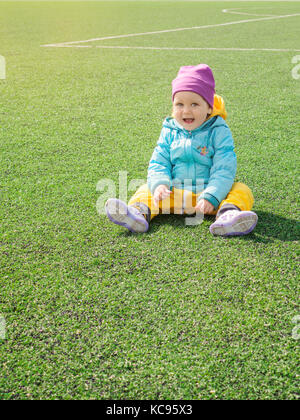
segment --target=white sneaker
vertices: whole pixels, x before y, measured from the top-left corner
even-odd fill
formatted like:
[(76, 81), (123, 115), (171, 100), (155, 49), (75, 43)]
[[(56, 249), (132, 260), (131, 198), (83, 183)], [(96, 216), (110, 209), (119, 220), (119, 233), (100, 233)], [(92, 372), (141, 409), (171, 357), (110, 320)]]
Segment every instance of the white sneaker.
[(130, 231), (136, 233), (143, 233), (148, 231), (149, 225), (145, 218), (139, 210), (134, 207), (128, 205), (124, 202), (118, 199), (111, 198), (106, 202), (105, 207), (106, 213), (108, 217), (113, 223), (117, 224), (126, 228)]
[(237, 236), (246, 235), (253, 231), (257, 223), (258, 219), (257, 214), (251, 211), (228, 210), (219, 217), (210, 227), (210, 231), (213, 235), (226, 236)]

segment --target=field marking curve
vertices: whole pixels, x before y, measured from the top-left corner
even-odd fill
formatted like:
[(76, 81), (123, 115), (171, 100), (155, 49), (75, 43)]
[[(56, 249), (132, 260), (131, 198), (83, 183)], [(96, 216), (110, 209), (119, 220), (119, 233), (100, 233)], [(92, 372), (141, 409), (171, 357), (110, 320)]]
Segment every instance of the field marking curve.
[(245, 12), (238, 12), (235, 10), (239, 10), (242, 8), (232, 8), (228, 9), (223, 9), (222, 11), (223, 13), (232, 14), (244, 15), (253, 16), (276, 16), (278, 15), (264, 14), (249, 13)]
[(187, 28), (178, 28), (156, 31), (140, 33), (128, 34), (111, 36), (95, 38), (90, 39), (86, 40), (75, 41), (50, 44), (41, 45), (41, 47), (53, 47), (76, 46), (80, 44), (97, 41), (101, 41), (105, 40), (126, 38), (133, 37), (150, 35), (183, 31), (192, 30), (212, 28), (217, 27), (221, 27), (240, 24), (262, 21), (278, 19), (290, 18), (291, 17), (300, 16), (300, 13), (295, 14), (270, 16), (254, 19), (249, 19), (224, 23), (208, 25), (191, 27)]
[(249, 52), (253, 51), (260, 52), (300, 52), (300, 49), (292, 49), (284, 48), (280, 49), (272, 48), (251, 48), (229, 47), (170, 47), (163, 47), (141, 46), (120, 46), (98, 45), (94, 46), (70, 45), (60, 45), (56, 48), (88, 48), (111, 49), (127, 49), (144, 50), (173, 51), (171, 50), (190, 51), (196, 50), (207, 51), (244, 51)]
[[(125, 49), (148, 50), (155, 50), (170, 51), (174, 50), (187, 51), (195, 51), (199, 50), (206, 51), (244, 51), (249, 52), (253, 51), (258, 52), (260, 51), (265, 52), (300, 52), (300, 49), (287, 49), (265, 48), (240, 48), (230, 47), (226, 48), (218, 47), (153, 47), (149, 46), (145, 47), (141, 46), (110, 46), (98, 45), (94, 47), (94, 48), (107, 49)], [(77, 47), (79, 48), (82, 46), (69, 46), (73, 48)], [(92, 46), (89, 46), (85, 48), (93, 48)]]

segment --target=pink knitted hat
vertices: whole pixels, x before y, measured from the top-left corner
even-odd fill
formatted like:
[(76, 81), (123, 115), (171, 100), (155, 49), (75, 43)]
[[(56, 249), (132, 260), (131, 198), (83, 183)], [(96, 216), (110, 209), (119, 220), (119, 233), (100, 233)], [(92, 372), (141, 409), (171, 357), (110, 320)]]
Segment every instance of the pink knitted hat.
[(204, 64), (200, 64), (196, 66), (185, 66), (181, 67), (177, 76), (172, 83), (172, 101), (176, 93), (182, 91), (189, 91), (194, 92), (202, 96), (212, 108), (214, 104), (215, 82), (213, 74), (211, 69), (208, 65)]

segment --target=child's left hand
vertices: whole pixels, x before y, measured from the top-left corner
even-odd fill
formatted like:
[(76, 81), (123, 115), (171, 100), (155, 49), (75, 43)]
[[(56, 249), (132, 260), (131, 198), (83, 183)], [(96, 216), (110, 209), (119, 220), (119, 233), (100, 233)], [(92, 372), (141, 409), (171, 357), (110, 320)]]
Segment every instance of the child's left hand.
[(214, 206), (208, 201), (204, 199), (200, 199), (195, 208), (196, 212), (200, 212), (201, 213), (210, 215), (214, 213)]

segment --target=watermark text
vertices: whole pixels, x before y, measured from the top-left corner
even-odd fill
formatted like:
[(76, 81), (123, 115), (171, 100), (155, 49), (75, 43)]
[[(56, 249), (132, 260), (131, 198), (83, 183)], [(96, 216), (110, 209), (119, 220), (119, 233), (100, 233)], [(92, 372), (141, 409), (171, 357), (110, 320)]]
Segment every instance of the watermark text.
[(299, 55), (292, 57), (292, 64), (296, 64), (298, 65), (294, 66), (291, 72), (292, 76), (293, 79), (298, 80), (300, 79), (300, 55)]
[(4, 317), (0, 314), (0, 340), (4, 340), (6, 337), (6, 322)]
[(300, 315), (296, 315), (292, 320), (293, 324), (297, 324), (296, 325), (293, 329), (292, 334), (292, 338), (295, 340), (299, 340), (300, 338)]
[[(185, 226), (195, 226), (201, 224), (204, 219), (204, 214), (200, 212), (196, 212), (195, 208), (198, 200), (198, 195), (192, 193), (192, 180), (187, 178), (184, 182), (177, 180), (181, 183), (181, 188), (173, 188), (171, 195), (161, 201), (158, 207), (154, 205), (154, 201), (153, 196), (147, 186), (147, 181), (143, 179), (134, 179), (128, 182), (128, 173), (125, 171), (119, 171), (118, 184), (112, 179), (106, 178), (99, 180), (96, 186), (96, 191), (100, 194), (96, 204), (96, 208), (99, 215), (106, 215), (106, 202), (111, 198), (117, 198), (117, 191), (119, 200), (128, 203), (129, 195), (136, 191), (136, 201), (132, 202), (139, 202), (148, 206), (152, 214), (170, 214), (185, 215)], [(116, 204), (116, 208), (109, 210), (123, 214), (127, 214), (126, 208), (120, 207)], [(198, 180), (197, 186), (197, 190), (204, 191), (204, 180)]]
[(6, 79), (6, 61), (4, 56), (0, 55), (0, 80), (2, 80)]

